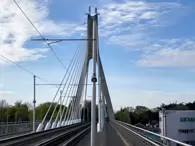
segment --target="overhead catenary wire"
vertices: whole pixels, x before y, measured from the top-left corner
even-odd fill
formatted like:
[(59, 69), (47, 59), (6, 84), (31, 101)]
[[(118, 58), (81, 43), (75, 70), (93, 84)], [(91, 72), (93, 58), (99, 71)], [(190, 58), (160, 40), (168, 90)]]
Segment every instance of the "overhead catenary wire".
[(36, 27), (30, 19), (18, 4), (16, 1), (17, 0), (14, 0), (14, 1), (17, 6), (21, 11), (26, 18), (31, 24), (40, 36), (45, 42), (48, 46), (54, 55), (57, 59), (60, 64), (62, 65), (65, 70), (66, 70), (66, 68), (62, 62), (56, 54), (53, 49), (47, 42), (44, 37)]
[[(47, 83), (52, 85), (50, 82), (43, 78), (37, 75), (31, 71), (27, 69), (15, 62), (0, 54), (0, 58), (1, 57), (11, 63), (15, 65), (21, 69), (34, 76), (37, 78), (38, 78), (43, 81)], [(57, 89), (58, 87), (54, 85)]]
[[(45, 40), (45, 38), (38, 29), (33, 23), (24, 11), (16, 1), (17, 0), (14, 0), (14, 2), (16, 5), (18, 7), (25, 17), (33, 27), (39, 35), (47, 45), (54, 55), (58, 61), (65, 70), (67, 70), (67, 69), (60, 59), (57, 55), (53, 49), (50, 44), (60, 42), (62, 41), (53, 42), (49, 43), (48, 43), (46, 38)], [(82, 23), (85, 24), (87, 23)]]
[(45, 38), (33, 23), (23, 10), (16, 1), (17, 0), (14, 0), (14, 2), (23, 14), (29, 22), (37, 32), (40, 36), (50, 49), (58, 61), (62, 66), (66, 71), (67, 69), (60, 59), (55, 52), (51, 46), (46, 40)]

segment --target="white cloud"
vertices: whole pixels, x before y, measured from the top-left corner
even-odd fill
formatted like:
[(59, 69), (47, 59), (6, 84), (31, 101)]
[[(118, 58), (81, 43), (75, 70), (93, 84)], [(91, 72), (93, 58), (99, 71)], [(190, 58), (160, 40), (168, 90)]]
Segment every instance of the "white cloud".
[(140, 17), (140, 19), (148, 19), (155, 18), (157, 14), (157, 12), (148, 11), (148, 12), (143, 13)]
[(146, 46), (150, 41), (150, 40), (144, 33), (138, 32), (136, 33), (128, 34), (124, 35), (120, 35), (116, 36), (118, 35), (114, 36), (116, 35), (110, 37), (109, 39), (109, 43), (114, 44), (120, 45), (127, 48), (131, 48), (133, 50), (140, 49), (140, 47)]
[[(14, 61), (18, 61), (37, 60), (37, 59), (45, 57), (44, 53), (48, 51), (44, 48), (35, 49), (37, 48), (35, 48), (30, 50), (25, 47), (25, 44), (28, 39), (35, 36), (39, 36), (32, 26), (24, 16), (20, 10), (18, 9), (13, 0), (1, 0), (0, 3), (0, 53), (6, 57)], [(75, 29), (76, 25), (75, 23), (67, 22), (57, 23), (52, 20), (51, 21), (48, 17), (49, 11), (48, 7), (48, 3), (47, 1), (39, 0), (21, 0), (17, 2), (20, 6), (35, 25), (43, 35), (50, 35), (48, 36), (55, 35), (59, 35), (68, 36), (73, 34), (79, 31), (82, 31), (80, 27), (79, 30)]]
[(170, 40), (163, 40), (157, 43), (158, 44), (153, 44), (147, 47), (145, 52), (142, 57), (142, 59), (137, 62), (138, 65), (146, 67), (195, 67), (195, 50), (194, 46), (195, 44), (195, 40), (185, 40), (174, 39)]
[(101, 13), (100, 22), (100, 31), (103, 32), (99, 35), (107, 36), (120, 33), (121, 32), (127, 31), (131, 32), (131, 30), (140, 29), (147, 27), (164, 25), (169, 22), (165, 20), (164, 17), (169, 13), (177, 9), (183, 8), (182, 7), (182, 5), (178, 3), (166, 2), (168, 3), (160, 2), (154, 2), (134, 1), (127, 1), (123, 3), (113, 3), (107, 4), (100, 9), (100, 15)]
[(123, 3), (111, 3), (104, 6), (100, 11), (101, 15), (100, 20), (100, 33), (103, 36), (109, 36), (108, 43), (120, 46), (126, 49), (133, 50), (139, 50), (140, 55), (141, 59), (136, 62), (137, 65), (147, 67), (195, 67), (195, 49), (194, 47), (195, 43), (193, 39), (184, 39), (180, 38), (168, 39), (161, 39), (158, 37), (158, 33), (157, 29), (152, 28), (158, 28), (162, 26), (168, 26), (176, 22), (175, 20), (179, 17), (181, 12), (184, 13), (185, 11), (184, 6), (176, 2), (157, 2), (135, 1), (127, 1)]

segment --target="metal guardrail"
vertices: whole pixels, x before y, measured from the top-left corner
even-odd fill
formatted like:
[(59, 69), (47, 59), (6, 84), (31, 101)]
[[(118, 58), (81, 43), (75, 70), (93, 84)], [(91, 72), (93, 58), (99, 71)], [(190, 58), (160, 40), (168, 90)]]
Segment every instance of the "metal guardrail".
[[(0, 122), (0, 126), (3, 125), (7, 125), (20, 124), (29, 123), (33, 123), (33, 121), (17, 121), (15, 122)], [(43, 120), (38, 120), (35, 122), (41, 123), (42, 121)], [(47, 122), (47, 121), (46, 120), (46, 122)]]
[[(6, 124), (6, 123), (3, 125), (1, 125), (2, 123), (0, 125), (0, 139), (3, 136), (13, 135), (18, 133), (19, 134), (25, 133), (27, 132), (31, 132), (33, 129), (33, 122), (31, 121), (22, 121), (17, 123), (13, 122), (10, 122)], [(36, 127), (37, 129), (38, 125), (43, 121), (36, 121)], [(45, 123), (43, 124), (45, 124), (49, 121), (45, 121)]]
[[(25, 132), (32, 131), (33, 127), (33, 123), (31, 122), (29, 123), (24, 123), (16, 124), (0, 125), (0, 137), (3, 136), (7, 135), (20, 133)], [(39, 122), (36, 122), (36, 126), (38, 126)]]
[(159, 146), (158, 144), (145, 137), (134, 131), (128, 128), (121, 124), (116, 121), (112, 121), (112, 122), (111, 126), (113, 123), (113, 128), (121, 134), (126, 141), (126, 143), (129, 143), (129, 145), (134, 146)]
[(162, 146), (160, 145), (167, 146), (177, 145), (180, 146), (191, 146), (191, 145), (175, 140), (158, 134), (141, 128), (135, 126), (130, 124), (119, 121), (113, 120), (115, 121), (111, 121), (114, 123), (120, 126), (129, 131), (129, 132), (132, 136), (133, 137), (135, 138), (131, 140), (138, 141), (136, 140), (141, 140), (142, 144), (150, 146), (152, 145), (157, 146)]

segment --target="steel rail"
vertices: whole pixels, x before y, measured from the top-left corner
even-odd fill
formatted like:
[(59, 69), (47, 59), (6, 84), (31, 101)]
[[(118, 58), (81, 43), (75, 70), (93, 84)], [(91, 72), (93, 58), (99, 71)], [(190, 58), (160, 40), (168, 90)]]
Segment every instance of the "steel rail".
[(0, 146), (18, 146), (22, 145), (23, 146), (27, 145), (30, 146), (30, 144), (37, 143), (40, 141), (44, 141), (42, 140), (47, 139), (49, 138), (60, 134), (67, 130), (80, 126), (81, 126), (86, 123), (88, 122), (82, 122), (84, 123), (79, 123), (63, 127), (56, 128), (38, 132), (27, 134), (22, 135), (14, 137), (1, 140), (0, 141)]
[(90, 128), (90, 123), (86, 123), (88, 124), (82, 125), (80, 126), (69, 130), (53, 138), (43, 142), (35, 146), (54, 146), (63, 145), (63, 146), (71, 143), (72, 145), (74, 140), (74, 146), (78, 141), (78, 140), (82, 138), (88, 131)]

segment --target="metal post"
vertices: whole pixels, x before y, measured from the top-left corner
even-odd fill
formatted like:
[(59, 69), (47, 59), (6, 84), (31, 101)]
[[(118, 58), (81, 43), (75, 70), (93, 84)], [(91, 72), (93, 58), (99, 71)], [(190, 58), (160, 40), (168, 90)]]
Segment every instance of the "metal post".
[[(99, 52), (100, 54), (99, 49), (98, 35), (98, 31), (97, 24), (96, 25), (96, 40), (97, 44), (96, 42), (97, 46), (97, 55), (98, 69), (98, 96), (99, 100), (98, 109), (98, 132), (101, 132), (102, 130), (103, 125), (102, 112), (102, 104), (101, 89), (101, 80), (100, 65), (100, 56)], [(97, 14), (97, 9), (95, 10), (96, 12)]]
[(36, 130), (36, 77), (34, 74), (33, 78), (34, 76), (34, 93), (33, 106), (34, 104), (33, 111), (33, 132), (37, 131)]
[[(165, 128), (166, 124), (166, 112), (165, 108), (162, 108), (162, 112), (163, 120), (162, 119), (163, 125), (163, 136), (166, 136), (166, 132)], [(163, 138), (163, 142), (165, 145), (167, 141), (165, 141), (167, 140)]]
[(93, 40), (94, 38), (93, 45), (93, 75), (91, 80), (93, 84), (92, 87), (92, 96), (91, 109), (92, 107), (91, 116), (91, 146), (95, 146), (96, 142), (96, 84), (97, 80), (96, 75), (96, 60), (97, 56), (96, 56), (97, 54), (96, 43), (95, 39), (96, 35), (95, 30), (96, 32), (96, 20), (93, 19)]

